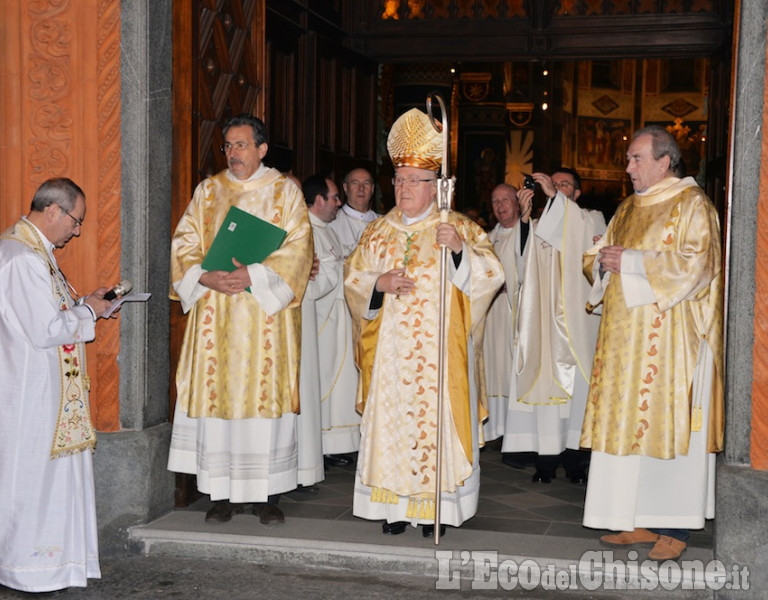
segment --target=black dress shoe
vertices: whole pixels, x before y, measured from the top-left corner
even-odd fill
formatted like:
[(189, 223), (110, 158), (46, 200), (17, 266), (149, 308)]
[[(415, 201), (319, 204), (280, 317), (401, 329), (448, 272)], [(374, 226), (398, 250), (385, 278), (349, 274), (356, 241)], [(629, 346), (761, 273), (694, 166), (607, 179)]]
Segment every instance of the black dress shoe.
[(532, 478), (532, 482), (551, 483), (552, 479), (555, 478), (555, 474), (551, 471), (537, 470), (534, 474)]
[(582, 484), (582, 485), (587, 483), (587, 475), (586, 471), (582, 470), (575, 470), (571, 471), (570, 478), (571, 483), (576, 484)]
[(311, 494), (313, 495), (319, 493), (319, 488), (314, 485), (308, 486), (304, 486), (299, 484), (294, 491), (298, 493), (307, 494)]
[(327, 466), (347, 466), (352, 464), (352, 459), (345, 455), (324, 455), (324, 464)]
[[(424, 538), (434, 538), (435, 529), (434, 525), (422, 525), (422, 534)], [(440, 525), (440, 536), (442, 537), (445, 535), (446, 529), (445, 525)]]
[(230, 521), (235, 511), (235, 507), (227, 500), (221, 500), (219, 501), (214, 501), (212, 506), (206, 513), (205, 518), (205, 522), (226, 522)]
[(386, 522), (382, 526), (382, 533), (389, 535), (398, 535), (404, 533), (409, 522), (394, 522), (390, 523)]
[(273, 523), (282, 523), (286, 520), (283, 513), (276, 504), (261, 503), (259, 504), (254, 504), (253, 509), (253, 514), (259, 517), (261, 523), (267, 525)]

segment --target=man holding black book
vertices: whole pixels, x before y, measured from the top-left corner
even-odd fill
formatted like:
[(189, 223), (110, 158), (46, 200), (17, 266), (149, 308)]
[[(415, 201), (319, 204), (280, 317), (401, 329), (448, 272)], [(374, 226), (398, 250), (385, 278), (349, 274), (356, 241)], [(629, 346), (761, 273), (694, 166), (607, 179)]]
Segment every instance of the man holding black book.
[[(200, 182), (174, 234), (171, 252), (172, 299), (181, 301), (183, 311), (189, 314), (176, 376), (177, 397), (168, 467), (171, 471), (196, 474), (199, 491), (210, 494), (213, 506), (206, 514), (206, 521), (226, 522), (247, 503), (253, 503), (253, 512), (265, 524), (284, 521), (284, 517), (277, 505), (280, 495), (297, 487), (297, 450), (296, 415), (299, 411), (299, 365), (301, 321), (301, 303), (313, 263), (313, 239), (306, 206), (301, 191), (292, 180), (261, 163), (268, 149), (264, 122), (247, 114), (232, 118), (223, 129), (228, 169)], [(244, 265), (233, 256), (231, 269), (207, 270), (201, 265), (232, 205), (287, 232), (278, 248), (268, 248), (265, 260)], [(253, 236), (253, 244), (264, 243), (261, 237)]]

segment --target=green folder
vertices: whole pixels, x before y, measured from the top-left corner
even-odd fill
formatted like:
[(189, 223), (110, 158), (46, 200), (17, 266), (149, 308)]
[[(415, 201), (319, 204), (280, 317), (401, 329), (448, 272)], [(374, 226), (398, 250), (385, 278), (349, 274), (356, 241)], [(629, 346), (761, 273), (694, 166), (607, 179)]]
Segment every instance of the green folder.
[(202, 268), (207, 271), (220, 270), (230, 272), (236, 269), (231, 259), (235, 258), (241, 263), (246, 265), (261, 262), (274, 251), (279, 248), (286, 236), (286, 231), (234, 206), (231, 206), (202, 263)]

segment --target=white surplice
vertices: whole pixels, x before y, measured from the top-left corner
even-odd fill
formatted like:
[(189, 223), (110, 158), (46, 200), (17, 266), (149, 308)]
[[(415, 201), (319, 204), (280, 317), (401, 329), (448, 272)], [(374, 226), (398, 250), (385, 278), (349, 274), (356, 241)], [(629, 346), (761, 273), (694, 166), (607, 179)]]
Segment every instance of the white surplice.
[(513, 351), (516, 335), (515, 327), (519, 288), (522, 282), (524, 250), (521, 246), (521, 224), (519, 219), (513, 227), (505, 228), (498, 223), (489, 234), (494, 250), (502, 265), (505, 276), (505, 285), (494, 300), (487, 315), (483, 348), (488, 408), (489, 417), (483, 424), (485, 441), (492, 441), (503, 436), (509, 398), (516, 397), (516, 380), (513, 364)]
[[(319, 363), (318, 324), (316, 308), (318, 300), (332, 293), (337, 276), (333, 261), (335, 257), (329, 256), (326, 250), (318, 245), (318, 231), (325, 230), (325, 223), (310, 211), (309, 218), (312, 226), (315, 252), (320, 262), (320, 269), (315, 279), (309, 281), (302, 303), (302, 329), (300, 383), (301, 413), (297, 416), (298, 430), (298, 483), (303, 486), (310, 486), (324, 479), (323, 449), (321, 431), (321, 401), (322, 393), (321, 380), (322, 376)], [(323, 347), (322, 352), (329, 351)]]
[[(0, 396), (2, 415), (0, 422), (0, 585), (29, 592), (47, 592), (74, 586), (85, 587), (89, 578), (100, 578), (92, 454), (89, 450), (54, 459), (50, 455), (61, 396), (61, 377), (58, 349), (60, 345), (91, 341), (95, 335), (95, 325), (92, 314), (86, 306), (74, 306), (67, 310), (61, 310), (52, 292), (50, 269), (43, 258), (20, 242), (0, 239)], [(54, 266), (53, 246), (45, 241)]]
[(355, 409), (358, 380), (358, 372), (354, 362), (351, 319), (344, 295), (344, 266), (343, 245), (331, 227), (310, 213), (310, 218), (313, 228), (315, 251), (320, 260), (321, 270), (317, 279), (323, 278), (324, 293), (317, 296), (314, 302), (316, 314), (316, 338), (319, 349), (320, 405), (322, 432), (322, 453), (328, 455), (352, 453), (359, 449), (361, 417)]
[(356, 210), (345, 203), (338, 212), (336, 217), (328, 226), (334, 231), (342, 245), (344, 258), (348, 257), (357, 245), (366, 226), (380, 216), (372, 210), (369, 210), (364, 213)]
[(559, 191), (545, 209), (528, 244), (517, 322), (518, 333), (515, 360), (517, 379), (517, 400), (509, 402), (502, 451), (507, 452), (533, 451), (543, 455), (557, 455), (567, 448), (578, 449), (600, 316), (586, 313), (586, 304), (591, 288), (582, 271), (582, 254), (594, 244), (593, 237), (604, 234), (606, 226), (602, 213), (581, 208)]

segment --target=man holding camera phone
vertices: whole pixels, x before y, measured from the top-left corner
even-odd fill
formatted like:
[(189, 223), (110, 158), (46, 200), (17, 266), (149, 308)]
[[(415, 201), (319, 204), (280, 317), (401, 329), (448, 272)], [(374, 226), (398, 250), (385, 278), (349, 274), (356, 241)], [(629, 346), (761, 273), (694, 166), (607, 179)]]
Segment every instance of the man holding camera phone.
[(550, 483), (555, 474), (562, 452), (567, 476), (575, 483), (586, 483), (588, 455), (578, 449), (599, 320), (599, 315), (589, 315), (584, 308), (591, 289), (582, 272), (582, 256), (606, 230), (603, 213), (582, 209), (576, 202), (581, 194), (580, 178), (576, 172), (562, 167), (550, 175), (539, 172), (525, 178), (524, 188), (537, 183), (548, 199), (535, 228), (526, 259), (518, 309), (515, 367), (517, 378), (517, 399), (510, 402), (502, 449), (504, 453), (534, 452), (538, 454), (533, 482)]

